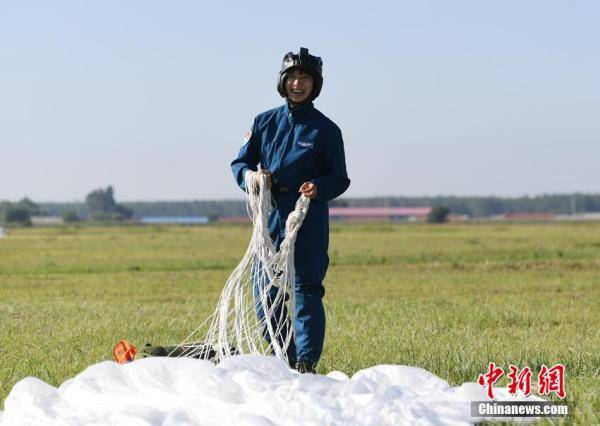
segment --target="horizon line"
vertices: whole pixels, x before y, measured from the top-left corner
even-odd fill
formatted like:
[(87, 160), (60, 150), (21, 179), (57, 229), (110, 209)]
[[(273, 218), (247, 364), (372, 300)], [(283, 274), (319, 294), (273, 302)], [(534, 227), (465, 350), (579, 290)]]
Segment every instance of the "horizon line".
[[(530, 198), (561, 196), (600, 196), (600, 192), (583, 192), (575, 191), (573, 192), (547, 192), (535, 194), (507, 195), (488, 194), (484, 195), (480, 195), (470, 194), (466, 195), (448, 194), (426, 195), (379, 195), (339, 197), (334, 200), (353, 199), (351, 200), (363, 199), (388, 198), (494, 198), (507, 199)], [(181, 202), (233, 202), (245, 201), (245, 198), (243, 196), (234, 198), (215, 198), (175, 199), (115, 200), (119, 203), (142, 203)], [(37, 201), (29, 196), (25, 196), (18, 200), (0, 199), (0, 203), (5, 202), (16, 203), (26, 198), (37, 204), (85, 204), (85, 200), (49, 200)]]

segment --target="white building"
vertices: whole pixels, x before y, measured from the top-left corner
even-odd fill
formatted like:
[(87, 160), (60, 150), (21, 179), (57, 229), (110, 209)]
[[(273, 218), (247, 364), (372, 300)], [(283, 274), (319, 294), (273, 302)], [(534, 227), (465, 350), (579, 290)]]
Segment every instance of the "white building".
[(33, 216), (32, 215), (31, 220), (33, 226), (47, 226), (62, 225), (64, 222), (61, 216)]

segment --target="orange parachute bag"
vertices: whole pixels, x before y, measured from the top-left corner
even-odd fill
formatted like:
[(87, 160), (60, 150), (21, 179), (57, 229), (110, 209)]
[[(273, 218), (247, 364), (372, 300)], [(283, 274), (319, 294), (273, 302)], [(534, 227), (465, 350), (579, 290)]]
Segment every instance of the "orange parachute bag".
[(113, 350), (113, 354), (115, 361), (120, 364), (124, 364), (135, 360), (135, 356), (138, 352), (136, 347), (124, 340), (120, 340), (116, 345)]

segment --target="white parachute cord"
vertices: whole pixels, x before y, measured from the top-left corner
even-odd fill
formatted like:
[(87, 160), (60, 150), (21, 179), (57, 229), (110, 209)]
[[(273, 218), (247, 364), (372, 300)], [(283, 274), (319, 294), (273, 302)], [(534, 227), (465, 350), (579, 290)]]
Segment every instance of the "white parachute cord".
[[(295, 210), (290, 213), (286, 221), (285, 236), (277, 252), (269, 233), (268, 222), (274, 203), (271, 192), (267, 187), (267, 177), (263, 174), (257, 183), (256, 172), (247, 171), (245, 176), (248, 213), (253, 223), (252, 237), (243, 258), (230, 275), (222, 291), (214, 313), (183, 341), (177, 348), (184, 348), (183, 356), (197, 356), (217, 362), (235, 354), (265, 354), (274, 353), (278, 358), (287, 360), (287, 350), (294, 339), (295, 299), (295, 283), (294, 250), (298, 232), (307, 213), (310, 201), (307, 197), (301, 195), (296, 203)], [(201, 344), (188, 344), (193, 336), (201, 334), (206, 330)], [(261, 321), (257, 316), (260, 309), (263, 313)]]
[(268, 213), (270, 213), (271, 201), (271, 193), (267, 189), (267, 178), (264, 174), (261, 176), (259, 196), (259, 209), (257, 218), (254, 222), (254, 226), (259, 236), (255, 241), (255, 246), (257, 257), (254, 270), (258, 273), (258, 277), (253, 277), (253, 286), (258, 285), (259, 300), (254, 303), (260, 303), (263, 313), (263, 317), (261, 326), (265, 328), (268, 333), (271, 347), (277, 357), (281, 359), (286, 359), (285, 349), (280, 346), (278, 340), (279, 333), (273, 327), (272, 319), (274, 315), (274, 311), (279, 307), (279, 290), (276, 294), (274, 300), (271, 300), (271, 290), (274, 286), (276, 272), (270, 266), (271, 260), (276, 254), (275, 247), (269, 235), (268, 222)]
[[(295, 317), (295, 269), (294, 262), (295, 244), (299, 230), (306, 216), (310, 202), (310, 200), (302, 194), (296, 202), (295, 210), (288, 215), (286, 222), (286, 235), (276, 255), (272, 259), (272, 267), (270, 264), (268, 269), (273, 269), (277, 271), (281, 271), (279, 278), (279, 282), (284, 289), (282, 296), (283, 298), (287, 292), (289, 299), (288, 307), (289, 306), (288, 312), (290, 325), (294, 325)], [(293, 326), (287, 336), (289, 341), (293, 336)], [(282, 320), (279, 324), (286, 324)]]

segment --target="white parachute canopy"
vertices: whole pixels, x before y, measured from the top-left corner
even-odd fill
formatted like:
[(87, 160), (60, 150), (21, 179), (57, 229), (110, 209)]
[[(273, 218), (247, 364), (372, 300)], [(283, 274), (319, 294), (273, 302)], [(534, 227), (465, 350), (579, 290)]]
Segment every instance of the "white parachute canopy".
[[(302, 195), (296, 202), (295, 210), (290, 213), (286, 221), (286, 232), (285, 237), (277, 251), (268, 231), (268, 218), (273, 209), (273, 199), (267, 187), (266, 176), (262, 174), (258, 185), (246, 184), (246, 192), (248, 213), (253, 223), (252, 238), (242, 259), (229, 277), (222, 292), (214, 313), (185, 339), (172, 353), (177, 352), (177, 356), (196, 357), (219, 362), (228, 357), (239, 354), (274, 354), (282, 360), (288, 360), (286, 352), (294, 337), (295, 276), (294, 259), (294, 252), (297, 235), (309, 208), (310, 199)], [(255, 172), (248, 171), (245, 177), (247, 183), (255, 181)], [(202, 344), (190, 344), (199, 340)]]

